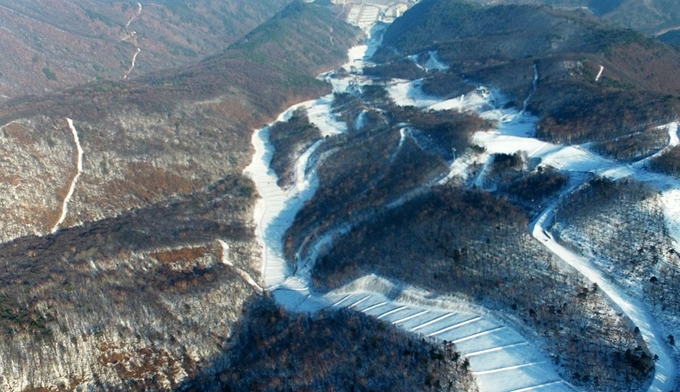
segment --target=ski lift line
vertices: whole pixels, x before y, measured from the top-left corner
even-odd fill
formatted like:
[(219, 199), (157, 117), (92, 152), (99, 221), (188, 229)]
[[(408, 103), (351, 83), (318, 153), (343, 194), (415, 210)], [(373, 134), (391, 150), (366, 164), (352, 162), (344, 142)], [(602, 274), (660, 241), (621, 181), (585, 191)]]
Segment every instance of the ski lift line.
[(496, 369), (489, 370), (476, 372), (471, 373), (475, 376), (493, 374), (507, 371), (520, 369), (536, 365), (542, 364), (545, 362), (543, 361), (536, 361), (538, 362), (533, 362), (517, 365), (504, 367)]
[(346, 307), (349, 308), (347, 309), (352, 308), (364, 302), (370, 298), (371, 298), (371, 295), (367, 295), (367, 296), (352, 304)]
[(361, 311), (365, 313), (375, 309), (383, 306), (387, 304), (389, 302), (385, 301), (384, 301), (377, 304), (375, 304), (365, 309), (361, 310)]
[(556, 380), (554, 381), (538, 384), (531, 386), (519, 389), (516, 389), (508, 392), (524, 392), (536, 390), (545, 388), (560, 384), (567, 385), (563, 380)]
[(346, 300), (352, 295), (350, 294), (347, 295), (340, 300), (333, 304), (332, 307), (338, 306), (338, 305), (342, 303)]

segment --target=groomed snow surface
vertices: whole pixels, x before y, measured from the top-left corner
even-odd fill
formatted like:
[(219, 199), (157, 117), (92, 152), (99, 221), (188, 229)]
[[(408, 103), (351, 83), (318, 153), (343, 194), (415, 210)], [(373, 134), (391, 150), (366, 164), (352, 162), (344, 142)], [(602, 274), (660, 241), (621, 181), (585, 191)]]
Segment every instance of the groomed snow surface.
[[(306, 200), (312, 197), (318, 184), (314, 168), (309, 165), (308, 158), (321, 142), (314, 145), (298, 159), (295, 186), (286, 191), (277, 187), (275, 174), (269, 169), (272, 153), (267, 127), (256, 132), (253, 137), (256, 154), (246, 171), (254, 180), (262, 197), (255, 210), (258, 238), (263, 247), (262, 261), (265, 286), (279, 303), (290, 310), (312, 312), (327, 308), (351, 308), (394, 324), (407, 331), (439, 340), (453, 342), (469, 361), (481, 391), (572, 390), (572, 386), (559, 378), (553, 365), (534, 346), (509, 326), (500, 322), (488, 312), (456, 299), (444, 298), (433, 300), (431, 294), (424, 295), (411, 287), (397, 287), (385, 280), (374, 276), (363, 277), (344, 287), (322, 295), (311, 291), (309, 274), (319, 248), (332, 245), (333, 237), (350, 229), (346, 227), (338, 228), (336, 233), (328, 233), (314, 244), (317, 249), (306, 259), (297, 261), (296, 271), (291, 271), (283, 257), (283, 235)], [(576, 182), (586, 178), (585, 173), (592, 173), (616, 180), (630, 176), (642, 181), (654, 183), (662, 192), (666, 224), (677, 249), (680, 242), (680, 182), (666, 176), (645, 172), (644, 162), (628, 165), (606, 159), (578, 146), (563, 146), (544, 142), (534, 138), (537, 119), (525, 111), (530, 94), (521, 110), (501, 109), (506, 100), (499, 91), (482, 86), (462, 96), (446, 100), (427, 96), (420, 90), (420, 81), (393, 80), (386, 88), (390, 96), (397, 104), (431, 110), (472, 111), (498, 124), (494, 130), (473, 135), (475, 143), (485, 147), (487, 154), (525, 152), (529, 158), (541, 158), (541, 164), (572, 173)], [(650, 391), (667, 391), (674, 387), (676, 375), (675, 364), (666, 351), (659, 327), (641, 302), (630, 297), (592, 266), (591, 262), (557, 244), (547, 231), (556, 202), (544, 211), (531, 228), (532, 234), (552, 252), (599, 286), (603, 291), (640, 329), (652, 352), (659, 357)], [(330, 73), (322, 76), (332, 84), (335, 92), (351, 92), (372, 81), (360, 75), (366, 61), (379, 45), (379, 40), (372, 39), (368, 44), (351, 48), (348, 53), (349, 62), (342, 67), (348, 73), (341, 77)], [(331, 112), (333, 94), (289, 108), (278, 120), (286, 120), (295, 108), (302, 106), (307, 109), (311, 122), (321, 129), (324, 136), (348, 131), (346, 125), (336, 120)], [(452, 161), (449, 175), (442, 182), (454, 176), (466, 176), (469, 164), (464, 157)], [(678, 144), (678, 123), (667, 124), (670, 148)], [(443, 70), (433, 51), (424, 67)], [(538, 81), (538, 71), (535, 66), (534, 89)], [(406, 130), (402, 130), (402, 139), (407, 136)], [(573, 191), (573, 185), (562, 196)], [(362, 125), (359, 117), (355, 126)]]
[[(320, 143), (315, 144), (298, 159), (295, 185), (286, 191), (278, 187), (276, 175), (269, 167), (273, 151), (268, 139), (270, 128), (266, 127), (255, 132), (252, 141), (256, 151), (252, 163), (245, 171), (254, 181), (262, 198), (258, 202), (255, 209), (256, 232), (263, 249), (262, 258), (262, 274), (266, 288), (282, 306), (294, 311), (312, 312), (328, 308), (351, 308), (392, 323), (405, 330), (442, 341), (455, 342), (459, 350), (469, 361), (481, 391), (573, 390), (557, 374), (553, 365), (545, 356), (511, 327), (504, 325), (487, 312), (471, 310), (461, 301), (454, 299), (424, 300), (413, 287), (396, 287), (375, 277), (362, 278), (343, 288), (321, 295), (310, 290), (309, 273), (315, 252), (306, 260), (298, 260), (298, 265), (293, 272), (283, 257), (283, 235), (306, 200), (312, 197), (318, 184), (314, 168), (309, 167), (308, 160), (312, 152)], [(310, 114), (310, 121), (319, 127), (326, 136), (346, 131), (346, 125), (337, 121), (330, 112), (331, 95), (290, 108), (278, 118), (284, 122), (297, 107), (304, 106)], [(350, 62), (343, 67), (352, 73), (342, 78), (325, 75), (332, 82), (335, 91), (345, 91), (369, 82), (359, 74), (364, 65), (363, 60), (376, 46), (375, 41), (369, 41), (369, 45), (352, 48), (349, 52)], [(473, 97), (462, 104), (461, 109), (488, 106), (488, 100)], [(392, 87), (406, 92), (411, 86), (409, 82), (395, 82)], [(319, 248), (332, 242), (332, 234), (315, 244)], [(453, 162), (452, 173), (460, 173), (464, 167)], [(396, 290), (402, 294), (397, 299), (390, 294)], [(440, 104), (435, 99), (431, 104)]]
[[(404, 106), (409, 105), (432, 110), (445, 110), (474, 111), (484, 118), (498, 121), (497, 129), (486, 132), (478, 132), (473, 136), (474, 142), (485, 148), (488, 154), (499, 153), (511, 154), (521, 150), (531, 158), (541, 158), (541, 165), (549, 166), (572, 173), (592, 173), (615, 180), (629, 176), (641, 181), (651, 183), (661, 190), (665, 221), (670, 236), (673, 240), (677, 252), (680, 248), (680, 181), (670, 177), (644, 171), (644, 161), (633, 165), (623, 164), (603, 158), (578, 146), (565, 146), (548, 143), (534, 138), (537, 119), (523, 111), (518, 112), (513, 109), (499, 109), (504, 98), (496, 91), (481, 87), (474, 91), (456, 98), (437, 103), (435, 98), (423, 94), (419, 87), (419, 81), (394, 83), (387, 91), (397, 104)], [(639, 328), (652, 353), (658, 355), (655, 368), (655, 375), (649, 391), (669, 391), (674, 387), (676, 378), (676, 365), (666, 349), (665, 340), (660, 327), (641, 302), (630, 297), (619, 287), (609, 280), (587, 260), (559, 245), (547, 232), (556, 202), (542, 213), (532, 228), (532, 235), (552, 252), (593, 282), (597, 283), (605, 293)], [(665, 125), (669, 134), (668, 148), (678, 145), (678, 122)], [(571, 188), (563, 194), (571, 193)]]

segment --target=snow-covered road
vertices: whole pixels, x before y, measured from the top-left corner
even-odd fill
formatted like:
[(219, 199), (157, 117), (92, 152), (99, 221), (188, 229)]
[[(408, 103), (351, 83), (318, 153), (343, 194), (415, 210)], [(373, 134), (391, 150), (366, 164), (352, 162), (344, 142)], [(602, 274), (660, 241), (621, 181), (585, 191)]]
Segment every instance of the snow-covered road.
[(130, 25), (135, 19), (141, 15), (142, 11), (142, 5), (141, 3), (137, 3), (138, 8), (136, 13), (129, 19), (125, 26), (125, 29), (128, 29)]
[(140, 52), (141, 52), (141, 48), (137, 48), (135, 53), (133, 55), (131, 62), (131, 64), (128, 70), (124, 76), (123, 75), (123, 79), (127, 79), (128, 77), (134, 69), (136, 64), (136, 59)]

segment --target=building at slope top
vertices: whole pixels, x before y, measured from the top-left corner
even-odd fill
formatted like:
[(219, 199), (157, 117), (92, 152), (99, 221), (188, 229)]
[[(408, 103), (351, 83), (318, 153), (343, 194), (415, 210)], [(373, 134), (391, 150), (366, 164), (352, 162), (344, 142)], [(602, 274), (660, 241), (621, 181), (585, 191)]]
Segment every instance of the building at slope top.
[(372, 0), (368, 1), (358, 0), (332, 0), (333, 3), (346, 5), (349, 9), (346, 21), (351, 24), (358, 26), (362, 28), (367, 28), (378, 22), (390, 23), (400, 16), (409, 8), (418, 2), (417, 0), (398, 1), (390, 0)]

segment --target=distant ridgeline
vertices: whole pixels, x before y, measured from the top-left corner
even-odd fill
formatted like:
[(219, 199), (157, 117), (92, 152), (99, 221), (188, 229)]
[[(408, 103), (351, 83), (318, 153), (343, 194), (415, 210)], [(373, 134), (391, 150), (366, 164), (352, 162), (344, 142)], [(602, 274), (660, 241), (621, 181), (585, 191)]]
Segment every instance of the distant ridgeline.
[[(437, 51), (438, 57), (451, 66), (447, 72), (428, 76), (422, 85), (426, 92), (441, 96), (454, 96), (460, 93), (462, 85), (475, 82), (496, 86), (515, 99), (518, 106), (531, 88), (533, 65), (537, 66), (539, 77), (537, 89), (529, 103), (528, 109), (541, 117), (538, 127), (539, 137), (549, 141), (566, 142), (595, 141), (627, 134), (650, 126), (665, 123), (676, 117), (680, 103), (677, 98), (680, 91), (680, 51), (634, 31), (615, 28), (586, 12), (525, 5), (480, 6), (464, 1), (424, 0), (409, 10), (386, 31), (382, 47), (375, 56), (379, 62), (397, 62), (400, 55)], [(604, 71), (597, 77), (602, 66)]]
[[(503, 4), (515, 4), (544, 5), (565, 10), (578, 10), (596, 15), (611, 24), (624, 28), (630, 28), (651, 35), (657, 35), (666, 29), (680, 25), (680, 2), (672, 0), (546, 0), (504, 0)], [(489, 0), (471, 0), (477, 3), (483, 4), (498, 5), (499, 1)]]

